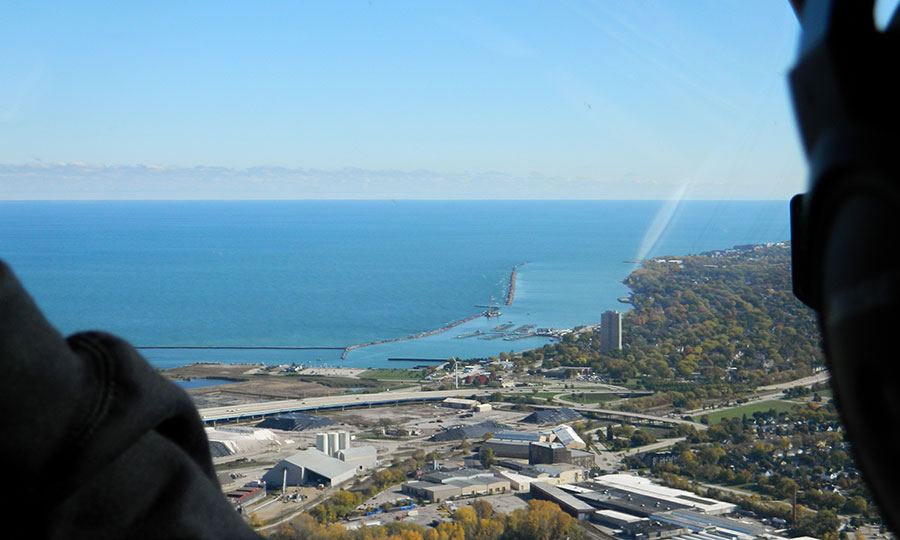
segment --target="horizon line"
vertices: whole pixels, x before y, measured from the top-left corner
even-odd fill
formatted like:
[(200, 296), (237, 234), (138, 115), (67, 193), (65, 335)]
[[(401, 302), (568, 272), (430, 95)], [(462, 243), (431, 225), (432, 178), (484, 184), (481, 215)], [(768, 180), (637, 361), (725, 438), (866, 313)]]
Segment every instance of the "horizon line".
[[(319, 202), (397, 202), (401, 201), (430, 202), (585, 202), (589, 201), (604, 202), (660, 202), (674, 200), (670, 198), (554, 198), (517, 198), (513, 199), (499, 198), (420, 198), (385, 197), (381, 198), (95, 198), (73, 199), (62, 198), (18, 199), (8, 199), (0, 198), (0, 203), (17, 202), (302, 202)], [(683, 202), (789, 202), (791, 198), (781, 199), (745, 199), (686, 198), (677, 200)]]

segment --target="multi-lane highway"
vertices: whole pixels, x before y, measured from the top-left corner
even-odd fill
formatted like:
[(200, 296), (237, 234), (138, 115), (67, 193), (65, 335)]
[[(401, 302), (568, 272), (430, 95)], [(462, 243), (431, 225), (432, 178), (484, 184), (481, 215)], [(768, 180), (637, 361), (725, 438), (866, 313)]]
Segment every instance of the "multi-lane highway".
[[(293, 400), (283, 400), (200, 409), (201, 418), (208, 424), (256, 418), (291, 412), (307, 412), (325, 409), (344, 409), (350, 407), (367, 407), (411, 403), (439, 402), (449, 397), (480, 395), (488, 395), (496, 389), (484, 390), (411, 391), (387, 392), (372, 394), (330, 396)], [(569, 406), (576, 411), (607, 417), (611, 419), (639, 423), (674, 424), (689, 424), (701, 429), (706, 429), (705, 425), (673, 417), (666, 417), (587, 407)], [(555, 406), (535, 405), (534, 408), (559, 408)]]

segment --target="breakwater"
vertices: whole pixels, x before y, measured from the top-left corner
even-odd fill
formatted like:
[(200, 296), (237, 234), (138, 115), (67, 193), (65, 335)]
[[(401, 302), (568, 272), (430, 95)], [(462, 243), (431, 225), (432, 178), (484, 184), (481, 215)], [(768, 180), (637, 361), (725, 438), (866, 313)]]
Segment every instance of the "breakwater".
[[(444, 332), (462, 324), (469, 322), (483, 316), (483, 314), (476, 314), (454, 322), (437, 329), (409, 336), (374, 341), (362, 344), (347, 346), (343, 351), (340, 358), (344, 360), (349, 352), (355, 349), (376, 345), (410, 340), (427, 337)], [(517, 269), (529, 263), (527, 261), (513, 266), (510, 277), (506, 305), (511, 305), (514, 299)], [(474, 332), (467, 335), (469, 337), (480, 334)], [(495, 337), (502, 337), (501, 334)], [(486, 339), (482, 337), (479, 339)]]
[(348, 353), (352, 350), (369, 346), (397, 342), (404, 341), (426, 337), (441, 333), (460, 325), (478, 318), (483, 315), (479, 313), (451, 323), (440, 328), (433, 330), (409, 336), (374, 341), (362, 344), (348, 346), (342, 351), (341, 360), (345, 359)]
[(507, 306), (512, 305), (514, 299), (516, 282), (517, 273), (517, 269), (522, 266), (523, 266), (529, 263), (527, 261), (513, 266), (510, 277), (508, 292), (506, 303)]

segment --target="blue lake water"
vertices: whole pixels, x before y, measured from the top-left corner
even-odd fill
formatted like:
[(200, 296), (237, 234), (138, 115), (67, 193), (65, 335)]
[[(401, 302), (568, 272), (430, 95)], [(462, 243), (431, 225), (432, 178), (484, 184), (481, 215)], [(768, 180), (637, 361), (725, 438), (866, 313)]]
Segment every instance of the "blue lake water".
[(506, 323), (561, 328), (597, 323), (603, 310), (626, 308), (615, 299), (628, 294), (621, 282), (637, 265), (623, 261), (663, 255), (682, 255), (743, 244), (784, 241), (789, 238), (788, 202), (541, 201), (311, 201), (155, 202), (0, 202), (0, 256), (11, 265), (51, 321), (64, 333), (99, 328), (118, 334), (138, 346), (292, 346), (339, 347), (426, 332), (482, 311), (474, 305), (505, 300), (511, 267), (527, 261), (518, 271), (515, 302), (490, 321), (483, 317), (431, 337), (354, 349), (342, 361), (335, 350), (192, 350), (152, 349), (143, 351), (153, 364), (165, 367), (200, 361), (325, 364), (367, 367), (412, 367), (405, 363), (386, 361), (391, 357), (437, 358), (486, 356), (538, 347), (548, 341), (542, 337), (511, 341), (455, 337)]

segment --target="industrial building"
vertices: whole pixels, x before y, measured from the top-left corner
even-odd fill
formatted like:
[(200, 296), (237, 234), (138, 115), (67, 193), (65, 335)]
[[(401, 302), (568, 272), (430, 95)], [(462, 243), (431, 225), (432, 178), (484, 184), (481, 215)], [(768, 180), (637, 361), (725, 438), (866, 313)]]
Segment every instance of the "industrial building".
[[(512, 487), (517, 490), (526, 485), (534, 499), (549, 500), (559, 505), (561, 509), (578, 519), (589, 519), (609, 529), (606, 534), (637, 540), (785, 540), (772, 534), (773, 530), (759, 523), (722, 516), (736, 509), (735, 505), (698, 496), (692, 493), (655, 484), (646, 478), (625, 474), (607, 475), (579, 485), (556, 482), (547, 471), (548, 465), (521, 465), (517, 471), (499, 473), (505, 478), (509, 479)], [(528, 478), (536, 472), (540, 472), (539, 477)]]
[(527, 432), (505, 431), (494, 433), (494, 439), (501, 440), (506, 440), (530, 442), (546, 442), (548, 439), (546, 435), (537, 433)]
[(496, 458), (528, 459), (530, 464), (546, 464), (571, 463), (587, 469), (593, 467), (596, 459), (595, 454), (581, 450), (586, 446), (584, 442), (570, 426), (561, 424), (546, 434), (527, 432), (502, 431), (495, 433), (493, 437), (481, 445), (479, 452), (491, 450)]
[(562, 424), (553, 429), (551, 432), (557, 442), (561, 444), (566, 448), (571, 450), (572, 449), (584, 450), (586, 447), (586, 443), (575, 431), (570, 425)]
[(587, 475), (582, 468), (571, 464), (543, 465), (529, 465), (510, 462), (501, 462), (501, 466), (511, 469), (498, 471), (497, 475), (509, 481), (511, 489), (518, 492), (529, 491), (531, 483), (542, 482), (551, 485), (568, 484), (585, 480)]
[(500, 458), (506, 458), (529, 459), (531, 442), (505, 439), (498, 439), (495, 437), (481, 444), (479, 452), (484, 452), (490, 449), (493, 451), (495, 457)]
[(610, 527), (616, 529), (621, 529), (627, 524), (638, 522), (642, 520), (642, 518), (612, 510), (596, 510), (590, 520)]
[(350, 448), (351, 436), (348, 431), (331, 431), (333, 432), (316, 433), (316, 449), (325, 454), (332, 457), (337, 457), (342, 450), (346, 450)]
[(441, 405), (445, 407), (453, 408), (458, 409), (473, 409), (477, 407), (481, 403), (476, 400), (456, 398), (446, 398), (446, 399), (442, 401)]
[(377, 451), (375, 447), (371, 446), (362, 446), (343, 449), (338, 452), (338, 458), (348, 464), (356, 466), (357, 470), (370, 469), (377, 467)]
[(498, 477), (489, 471), (474, 469), (458, 469), (450, 471), (437, 471), (423, 475), (422, 481), (408, 482), (402, 486), (402, 491), (412, 496), (419, 497), (434, 502), (439, 502), (450, 498), (503, 493), (510, 491), (510, 483), (507, 479)]
[(247, 506), (265, 497), (266, 493), (265, 483), (259, 482), (246, 484), (242, 487), (225, 493), (226, 498), (235, 508)]
[(570, 455), (570, 452), (561, 444), (553, 442), (546, 442), (542, 443), (532, 443), (529, 447), (529, 464), (543, 464), (564, 463)]
[(588, 520), (595, 510), (592, 506), (580, 500), (572, 495), (557, 487), (541, 482), (535, 482), (530, 485), (530, 493), (535, 499), (546, 500), (556, 503), (562, 510), (579, 520)]
[(757, 537), (772, 532), (760, 524), (717, 516), (712, 516), (689, 510), (680, 510), (671, 512), (653, 514), (651, 518), (658, 521), (673, 524), (694, 533), (716, 531), (730, 532), (730, 536), (744, 535), (750, 537)]
[(718, 515), (732, 512), (736, 507), (736, 505), (699, 496), (687, 491), (670, 488), (656, 484), (647, 478), (626, 474), (613, 474), (600, 477), (594, 480), (605, 492), (614, 495), (619, 494), (632, 499), (639, 497), (646, 499), (651, 505), (663, 510), (668, 509), (674, 510), (691, 509), (709, 515)]
[(281, 461), (266, 473), (262, 478), (268, 486), (280, 487), (287, 486), (298, 486), (306, 484), (336, 486), (353, 478), (358, 468), (355, 463), (348, 463), (327, 455), (317, 449), (305, 449)]
[(568, 463), (589, 469), (594, 465), (596, 459), (595, 454), (581, 450), (570, 450), (560, 443), (554, 442), (546, 442), (542, 443), (531, 443), (529, 447), (529, 463), (533, 465), (542, 464), (559, 464)]

